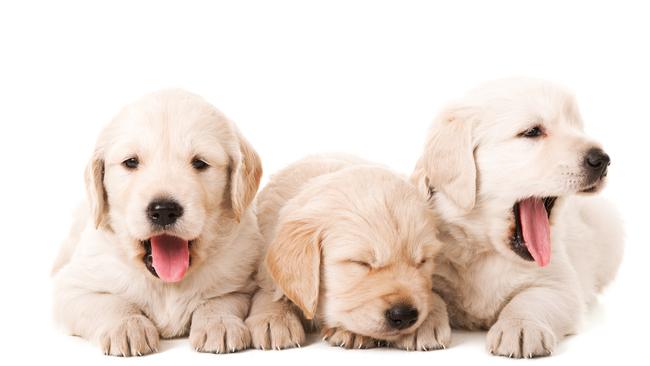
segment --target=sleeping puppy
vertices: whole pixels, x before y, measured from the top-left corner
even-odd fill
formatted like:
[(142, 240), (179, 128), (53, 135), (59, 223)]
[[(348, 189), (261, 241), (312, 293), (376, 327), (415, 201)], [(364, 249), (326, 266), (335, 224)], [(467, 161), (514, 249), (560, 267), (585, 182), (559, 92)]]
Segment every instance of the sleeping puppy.
[(189, 335), (192, 347), (201, 352), (231, 352), (249, 347), (250, 334), (243, 321), (249, 310), (251, 290), (255, 289), (252, 274), (256, 269), (261, 242), (255, 216), (249, 206), (257, 190), (262, 170), (257, 154), (228, 119), (200, 97), (180, 90), (169, 90), (148, 95), (123, 109), (101, 134), (85, 174), (89, 205), (81, 210), (55, 265), (54, 313), (56, 318), (70, 334), (81, 336), (97, 344), (105, 354), (125, 356), (141, 355), (157, 351), (160, 337), (167, 338)]
[(393, 346), (409, 350), (430, 350), (445, 347), (450, 342), (450, 329), (445, 306), (440, 297), (431, 292), (434, 256), (439, 246), (435, 233), (435, 220), (416, 190), (404, 179), (385, 169), (349, 156), (323, 156), (306, 158), (291, 165), (273, 176), (258, 198), (258, 219), (263, 237), (268, 246), (264, 263), (260, 267), (258, 278), (261, 287), (254, 296), (250, 315), (246, 322), (251, 330), (253, 346), (262, 349), (277, 349), (298, 346), (304, 342), (306, 335), (300, 318), (315, 319), (324, 337), (330, 344), (347, 348), (366, 348), (376, 346), (379, 341), (388, 341)]
[(622, 257), (623, 237), (621, 223), (613, 207), (599, 198), (590, 197), (604, 186), (610, 160), (599, 144), (585, 135), (575, 100), (567, 91), (546, 81), (522, 79), (507, 79), (486, 84), (444, 110), (435, 121), (413, 175), (413, 181), (428, 198), (432, 207), (443, 221), (440, 237), (444, 244), (433, 283), (436, 291), (447, 301), (452, 326), (470, 329), (488, 329), (487, 348), (493, 354), (514, 357), (548, 356), (562, 337), (575, 332), (587, 304), (594, 299), (596, 293), (613, 279)]

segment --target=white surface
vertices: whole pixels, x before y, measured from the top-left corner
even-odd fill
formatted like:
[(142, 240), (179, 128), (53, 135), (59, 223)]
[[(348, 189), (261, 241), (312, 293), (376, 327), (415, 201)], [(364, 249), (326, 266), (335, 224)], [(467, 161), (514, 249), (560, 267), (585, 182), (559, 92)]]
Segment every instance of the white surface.
[(103, 4), (25, 1), (0, 4), (0, 220), (2, 231), (0, 323), (3, 365), (30, 361), (73, 364), (125, 363), (143, 364), (329, 364), (339, 362), (373, 364), (512, 362), (486, 354), (483, 333), (455, 333), (452, 348), (422, 354), (395, 350), (345, 351), (317, 343), (301, 349), (276, 352), (249, 351), (232, 355), (209, 355), (193, 353), (186, 339), (164, 342), (161, 354), (130, 360), (104, 357), (94, 346), (56, 331), (51, 324), (49, 268), (69, 224), (73, 208), (83, 197), (82, 172), (100, 128), (128, 101), (146, 92), (175, 85), (200, 93), (235, 120), (263, 158), (266, 175), (309, 153), (336, 151), (355, 153), (409, 174), (422, 147), (425, 131), (441, 104), (482, 81), (510, 75), (538, 76), (562, 82), (576, 92), (589, 133), (602, 141), (613, 160), (605, 195), (617, 202), (625, 217), (628, 236), (626, 254), (618, 279), (590, 312), (582, 333), (561, 343), (554, 357), (537, 361), (564, 364), (625, 360), (639, 362), (647, 351), (649, 255), (647, 234), (648, 104), (649, 97), (648, 10), (622, 0), (606, 5), (594, 2), (455, 2), (451, 5), (431, 5), (426, 2), (260, 2), (236, 1), (225, 3), (110, 1)]

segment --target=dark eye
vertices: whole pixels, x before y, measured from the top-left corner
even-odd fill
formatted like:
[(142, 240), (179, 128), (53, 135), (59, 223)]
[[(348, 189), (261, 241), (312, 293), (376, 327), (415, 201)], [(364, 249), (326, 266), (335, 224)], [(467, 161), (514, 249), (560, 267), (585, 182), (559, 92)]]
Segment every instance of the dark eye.
[(138, 166), (139, 165), (139, 161), (137, 157), (132, 157), (128, 159), (127, 159), (122, 162), (122, 165), (129, 170), (135, 170)]
[(524, 131), (519, 134), (520, 137), (531, 138), (533, 138), (538, 137), (543, 135), (543, 131), (541, 127), (539, 126), (535, 126)]
[(194, 169), (201, 171), (206, 169), (210, 166), (205, 161), (199, 158), (194, 158), (191, 163)]
[(428, 262), (428, 259), (426, 258), (423, 259), (418, 262), (418, 267), (420, 267), (424, 265)]

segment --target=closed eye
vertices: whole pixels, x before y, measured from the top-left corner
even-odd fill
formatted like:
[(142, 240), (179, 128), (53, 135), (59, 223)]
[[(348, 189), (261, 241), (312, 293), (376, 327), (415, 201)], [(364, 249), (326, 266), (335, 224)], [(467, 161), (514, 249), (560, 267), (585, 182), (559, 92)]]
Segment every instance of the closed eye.
[(343, 262), (349, 264), (350, 264), (366, 268), (367, 269), (371, 269), (372, 267), (372, 266), (369, 262), (357, 260), (347, 260)]
[(427, 264), (431, 258), (423, 258), (425, 259), (421, 259), (418, 263), (417, 267), (419, 268)]
[(523, 131), (518, 134), (518, 137), (529, 138), (535, 138), (540, 137), (545, 135), (545, 131), (541, 125), (537, 125), (532, 127), (531, 127)]

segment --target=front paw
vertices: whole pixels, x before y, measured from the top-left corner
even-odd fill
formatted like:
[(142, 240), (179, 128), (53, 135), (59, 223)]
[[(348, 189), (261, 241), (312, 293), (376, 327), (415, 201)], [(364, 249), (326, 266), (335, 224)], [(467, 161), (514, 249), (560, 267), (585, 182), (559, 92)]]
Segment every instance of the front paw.
[(446, 316), (442, 319), (438, 319), (431, 314), (420, 326), (416, 331), (411, 334), (405, 335), (390, 343), (394, 347), (407, 350), (423, 351), (427, 351), (445, 348), (450, 344), (451, 338), (451, 328), (448, 320)]
[(323, 341), (327, 341), (330, 345), (350, 349), (356, 349), (373, 348), (379, 346), (381, 342), (375, 339), (350, 332), (341, 328), (330, 328), (322, 330)]
[(305, 341), (305, 332), (300, 318), (293, 312), (288, 311), (280, 314), (266, 313), (254, 315), (246, 319), (246, 323), (250, 330), (252, 338), (252, 343), (253, 347), (264, 350), (269, 349), (274, 349), (278, 350), (295, 347), (300, 347)]
[(504, 319), (496, 322), (490, 329), (487, 335), (487, 346), (488, 350), (491, 354), (518, 358), (529, 358), (543, 356), (547, 356), (551, 354), (556, 344), (556, 338), (553, 332), (547, 327), (537, 322), (529, 320), (511, 319)]
[(126, 318), (116, 325), (100, 335), (100, 346), (104, 354), (116, 356), (140, 356), (158, 351), (159, 343), (159, 334), (157, 329), (153, 323), (149, 319), (142, 315), (134, 315)]
[(240, 318), (233, 316), (225, 316), (210, 319), (199, 324), (192, 324), (190, 331), (190, 342), (193, 348), (198, 352), (217, 353), (224, 353), (240, 351), (249, 347), (251, 340), (250, 332), (244, 323)]

